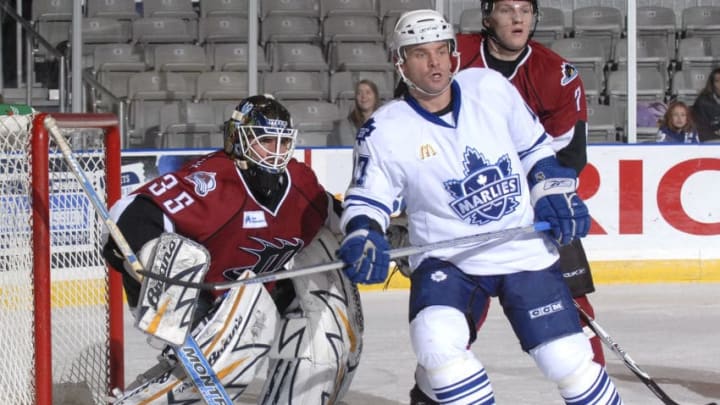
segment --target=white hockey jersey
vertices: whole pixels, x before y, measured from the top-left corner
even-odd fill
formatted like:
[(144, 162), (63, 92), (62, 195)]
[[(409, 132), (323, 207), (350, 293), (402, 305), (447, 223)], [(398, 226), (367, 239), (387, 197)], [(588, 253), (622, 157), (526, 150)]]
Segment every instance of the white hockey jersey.
[[(399, 196), (405, 201), (408, 218), (410, 244), (421, 245), (481, 233), (528, 225), (535, 221), (526, 175), (537, 161), (553, 154), (551, 139), (510, 82), (498, 73), (489, 69), (473, 68), (458, 72), (452, 85), (453, 99), (452, 113), (442, 118), (427, 112), (412, 98), (392, 101), (377, 110), (358, 133), (354, 150), (354, 165), (352, 182), (345, 196), (342, 227), (354, 216), (365, 215), (387, 228), (394, 203)], [(503, 274), (548, 268), (557, 258), (556, 249), (542, 235), (530, 234), (505, 243), (481, 245), (467, 245), (431, 251), (410, 257), (410, 264), (413, 269), (427, 256), (451, 262), (468, 274), (481, 275)]]

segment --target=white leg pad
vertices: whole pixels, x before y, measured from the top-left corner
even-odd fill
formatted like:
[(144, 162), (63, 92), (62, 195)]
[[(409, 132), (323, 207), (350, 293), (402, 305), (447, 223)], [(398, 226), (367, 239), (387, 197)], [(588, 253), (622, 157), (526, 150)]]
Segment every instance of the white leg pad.
[[(270, 356), (269, 375), (260, 397), (260, 403), (265, 404), (289, 403), (303, 405), (327, 403), (336, 403), (348, 389), (358, 365), (362, 348), (363, 318), (359, 293), (355, 285), (350, 282), (342, 271), (331, 271), (292, 279), (297, 300), (290, 306), (294, 311), (288, 314), (279, 328)], [(334, 253), (339, 247), (338, 237), (324, 227), (313, 242), (294, 257), (294, 266), (300, 267), (334, 260)]]
[[(195, 328), (192, 333), (230, 397), (234, 399), (240, 396), (265, 362), (279, 323), (279, 315), (272, 299), (263, 285), (249, 284), (231, 290), (222, 298), (222, 302), (212, 312), (209, 319)], [(177, 365), (172, 369), (161, 373), (130, 392), (126, 392), (115, 404), (166, 403), (180, 403), (184, 401), (201, 400), (199, 394), (185, 374), (181, 366)]]

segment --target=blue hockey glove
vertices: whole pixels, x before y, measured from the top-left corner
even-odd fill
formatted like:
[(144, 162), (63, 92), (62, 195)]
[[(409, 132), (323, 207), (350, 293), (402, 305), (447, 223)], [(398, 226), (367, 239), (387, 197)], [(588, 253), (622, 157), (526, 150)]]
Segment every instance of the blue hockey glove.
[(372, 284), (384, 282), (387, 276), (389, 267), (389, 245), (385, 238), (379, 225), (365, 216), (359, 216), (350, 220), (346, 227), (347, 233), (338, 251), (338, 257), (349, 266), (344, 269), (348, 277), (353, 283)]
[(537, 221), (547, 221), (552, 228), (548, 231), (556, 243), (560, 245), (566, 245), (574, 239), (586, 236), (590, 226), (590, 217), (586, 204), (576, 195), (576, 174), (573, 169), (560, 166), (555, 157), (548, 157), (537, 162), (530, 172), (528, 178), (531, 191), (531, 197)]

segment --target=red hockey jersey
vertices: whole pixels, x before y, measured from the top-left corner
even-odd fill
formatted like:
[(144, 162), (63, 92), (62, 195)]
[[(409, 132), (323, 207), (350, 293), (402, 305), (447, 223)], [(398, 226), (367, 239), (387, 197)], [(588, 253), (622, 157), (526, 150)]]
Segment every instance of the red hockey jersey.
[[(587, 122), (587, 106), (584, 88), (577, 69), (556, 53), (539, 43), (531, 40), (528, 45), (529, 50), (518, 64), (515, 70), (508, 78), (519, 91), (530, 108), (537, 114), (547, 133), (555, 138), (554, 149), (558, 151), (568, 145), (574, 134), (575, 126), (578, 121)], [(457, 34), (457, 44), (461, 60), (461, 69), (472, 67), (487, 67), (487, 58), (483, 43), (486, 39), (485, 34)]]
[(217, 282), (235, 278), (248, 268), (258, 274), (278, 271), (296, 253), (310, 243), (328, 217), (329, 197), (310, 168), (294, 159), (287, 166), (288, 187), (277, 208), (272, 211), (258, 203), (251, 194), (234, 162), (222, 152), (217, 152), (190, 162), (175, 172), (166, 174), (143, 186), (136, 192), (148, 197), (160, 207), (173, 223), (177, 233), (190, 238), (205, 246), (211, 255), (211, 264), (205, 282)]

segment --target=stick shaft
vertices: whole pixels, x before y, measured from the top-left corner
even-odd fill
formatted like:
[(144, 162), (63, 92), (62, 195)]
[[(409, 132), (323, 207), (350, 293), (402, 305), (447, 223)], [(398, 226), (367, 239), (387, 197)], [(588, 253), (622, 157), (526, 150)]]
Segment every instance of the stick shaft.
[[(389, 257), (393, 259), (434, 250), (467, 244), (509, 239), (524, 234), (549, 230), (549, 224), (545, 222), (539, 222), (534, 224), (521, 227), (511, 228), (493, 232), (478, 234), (417, 246), (411, 246), (394, 249), (389, 251)], [(210, 290), (220, 290), (232, 288), (246, 284), (263, 283), (313, 274), (322, 272), (342, 269), (347, 265), (340, 260), (297, 269), (287, 270), (240, 280), (216, 283), (199, 283), (185, 282), (166, 278), (161, 275), (140, 272), (145, 276), (156, 278), (168, 283), (175, 283), (186, 287)]]
[(576, 307), (580, 315), (597, 336), (610, 348), (612, 352), (616, 354), (630, 370), (634, 374), (666, 405), (680, 405), (669, 397), (649, 375), (636, 364), (632, 359), (613, 339), (599, 324), (576, 303)]

